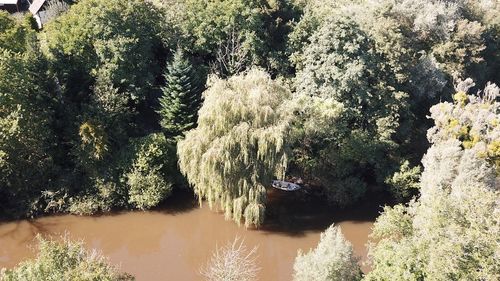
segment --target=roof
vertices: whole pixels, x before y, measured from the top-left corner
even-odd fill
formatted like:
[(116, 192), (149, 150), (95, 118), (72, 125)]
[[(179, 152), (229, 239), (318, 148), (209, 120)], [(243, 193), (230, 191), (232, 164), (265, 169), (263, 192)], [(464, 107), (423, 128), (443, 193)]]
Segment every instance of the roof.
[[(37, 14), (38, 12), (41, 8), (45, 2), (47, 0), (34, 0), (32, 4), (30, 5), (29, 10), (33, 15)], [(4, 1), (2, 0), (0, 0), (0, 1)]]
[(0, 0), (0, 5), (6, 5), (10, 4), (15, 5), (17, 4), (19, 0)]

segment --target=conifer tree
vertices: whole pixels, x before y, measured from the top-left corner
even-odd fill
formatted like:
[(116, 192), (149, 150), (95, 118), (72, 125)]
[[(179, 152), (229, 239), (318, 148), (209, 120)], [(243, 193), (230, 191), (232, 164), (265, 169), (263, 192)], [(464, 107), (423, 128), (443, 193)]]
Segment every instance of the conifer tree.
[(175, 137), (180, 135), (184, 132), (195, 127), (196, 123), (198, 109), (201, 107), (201, 85), (192, 66), (187, 59), (185, 59), (181, 51), (177, 51), (174, 56), (173, 60), (167, 67), (165, 75), (166, 82), (166, 86), (162, 88), (163, 94), (160, 100), (161, 109), (157, 112), (161, 115), (161, 124), (167, 136)]

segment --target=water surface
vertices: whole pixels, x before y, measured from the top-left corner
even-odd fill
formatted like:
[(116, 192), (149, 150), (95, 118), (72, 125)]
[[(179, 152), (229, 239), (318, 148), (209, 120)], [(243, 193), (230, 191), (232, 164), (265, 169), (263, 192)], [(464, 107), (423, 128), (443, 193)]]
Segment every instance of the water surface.
[[(291, 196), (285, 192), (274, 192), (270, 197), (269, 217), (265, 226), (259, 230), (247, 230), (231, 221), (225, 221), (222, 214), (209, 210), (207, 206), (199, 208), (190, 195), (181, 194), (166, 202), (164, 207), (157, 210), (145, 212), (126, 212), (110, 215), (83, 217), (70, 215), (50, 216), (37, 219), (0, 223), (0, 267), (12, 267), (21, 261), (33, 256), (34, 237), (39, 233), (45, 235), (55, 235), (68, 232), (71, 238), (85, 240), (87, 248), (96, 248), (109, 258), (111, 263), (119, 265), (122, 270), (132, 274), (139, 280), (203, 280), (199, 272), (217, 246), (231, 241), (236, 237), (242, 238), (249, 247), (258, 246), (259, 280), (265, 281), (291, 280), (294, 259), (299, 248), (306, 251), (318, 243), (321, 231), (334, 221), (340, 225), (345, 236), (353, 245), (356, 254), (361, 257), (361, 263), (366, 259), (366, 245), (377, 210), (372, 207), (364, 208), (360, 207), (344, 211), (337, 211), (314, 201), (298, 200), (296, 196)], [(363, 264), (363, 269), (368, 270), (367, 266)]]

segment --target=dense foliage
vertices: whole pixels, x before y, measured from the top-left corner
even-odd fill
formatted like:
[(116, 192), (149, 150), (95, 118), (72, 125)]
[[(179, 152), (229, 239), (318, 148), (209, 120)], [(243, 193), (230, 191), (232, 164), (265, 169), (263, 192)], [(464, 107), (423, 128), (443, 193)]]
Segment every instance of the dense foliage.
[(297, 69), (295, 80), (297, 92), (325, 99), (331, 99), (345, 106), (341, 116), (312, 136), (303, 138), (295, 147), (291, 166), (324, 186), (331, 201), (337, 204), (349, 204), (364, 194), (370, 186), (388, 186), (396, 198), (405, 199), (415, 194), (414, 187), (418, 179), (418, 163), (426, 147), (425, 132), (429, 126), (426, 116), (431, 105), (442, 99), (448, 99), (452, 92), (452, 80), (465, 77), (471, 77), (483, 84), (487, 81), (498, 82), (498, 23), (490, 15), (499, 9), (498, 5), (483, 1), (391, 1), (387, 0), (369, 1), (314, 1), (305, 1), (303, 16), (290, 35), (291, 60)]
[(424, 170), (421, 181), (420, 198), (407, 206), (401, 205), (386, 208), (375, 224), (374, 235), (378, 241), (369, 252), (373, 261), (373, 270), (366, 276), (366, 280), (419, 280), (423, 279), (442, 280), (497, 280), (500, 276), (500, 268), (498, 263), (500, 223), (498, 152), (500, 110), (498, 86), (488, 85), (480, 96), (465, 94), (472, 85), (470, 79), (459, 84), (453, 103), (443, 102), (432, 107), (431, 112), (436, 125), (428, 131), (428, 136), (432, 145), (427, 152), (423, 160)]
[(35, 32), (33, 28), (33, 18), (28, 16), (21, 19), (11, 17), (6, 11), (0, 10), (0, 48), (9, 50), (15, 52), (24, 52), (35, 35)]
[(38, 236), (38, 254), (34, 259), (23, 262), (13, 269), (4, 270), (0, 272), (0, 280), (7, 281), (64, 280), (99, 281), (121, 281), (134, 280), (134, 278), (128, 274), (119, 272), (118, 269), (108, 264), (108, 260), (94, 250), (90, 251), (86, 250), (82, 242), (72, 242), (65, 236), (63, 242), (59, 242), (55, 240), (47, 239)]
[(88, 0), (72, 5), (68, 12), (58, 11), (38, 35), (28, 24), (29, 18), (21, 22), (2, 13), (3, 37), (1, 76), (2, 117), (1, 162), (1, 178), (2, 208), (8, 210), (5, 214), (25, 216), (48, 211), (67, 211), (80, 214), (86, 214), (109, 210), (114, 207), (136, 207), (142, 209), (154, 206), (169, 195), (177, 169), (175, 163), (175, 148), (164, 137), (153, 135), (158, 125), (148, 123), (154, 114), (162, 67), (170, 46), (163, 40), (162, 13), (151, 4), (140, 1), (96, 1)]
[(48, 55), (53, 61), (54, 68), (58, 72), (61, 84), (68, 91), (76, 91), (71, 95), (76, 96), (78, 92), (87, 90), (97, 78), (107, 79), (119, 90), (131, 100), (144, 98), (142, 94), (146, 91), (160, 70), (154, 61), (157, 49), (161, 43), (159, 22), (161, 22), (160, 11), (156, 10), (153, 5), (143, 1), (99, 1), (87, 0), (72, 6), (68, 12), (57, 18), (46, 26), (42, 35)]
[(50, 92), (54, 90), (46, 81), (51, 79), (47, 74), (47, 63), (39, 54), (34, 52), (27, 54), (14, 53), (8, 50), (0, 49), (0, 108), (0, 200), (2, 207), (7, 209), (16, 216), (19, 209), (23, 211), (31, 209), (31, 197), (46, 188), (52, 173), (54, 145), (54, 133), (51, 127), (57, 97)]
[[(400, 121), (406, 118), (408, 94), (398, 91), (391, 85), (394, 78), (390, 76), (390, 66), (386, 64), (381, 55), (374, 52), (375, 42), (359, 27), (358, 23), (346, 17), (339, 16), (325, 21), (311, 37), (311, 43), (303, 49), (303, 66), (298, 72), (295, 81), (299, 93), (337, 102), (343, 105), (339, 118), (333, 120), (319, 132), (324, 138), (306, 138), (309, 142), (307, 146), (303, 145), (301, 140), (297, 145), (298, 154), (306, 154), (302, 162), (297, 161), (296, 164), (308, 172), (325, 186), (330, 200), (341, 205), (346, 205), (363, 195), (367, 184), (372, 183), (382, 184), (398, 163), (398, 146), (396, 133), (400, 130)], [(310, 118), (317, 118), (313, 114)]]
[[(214, 1), (198, 0), (154, 0), (153, 2), (162, 7), (167, 15), (168, 26), (175, 30), (177, 42), (196, 57), (204, 64), (223, 77), (228, 77), (256, 65), (267, 68), (272, 74), (289, 74), (290, 67), (288, 63), (287, 36), (291, 30), (291, 23), (299, 18), (299, 9), (295, 6), (293, 1), (281, 0), (218, 0)], [(239, 67), (234, 68), (236, 60)]]
[[(500, 66), (500, 3), (488, 0), (156, 0), (84, 0), (66, 2), (51, 1), (45, 8), (48, 23), (38, 30), (32, 17), (0, 12), (0, 216), (5, 217), (27, 217), (49, 212), (91, 214), (123, 208), (152, 209), (179, 188), (189, 184), (200, 200), (224, 210), (226, 218), (248, 227), (264, 224), (267, 192), (272, 179), (301, 180), (304, 191), (296, 196), (322, 195), (332, 204), (342, 208), (374, 194), (402, 204), (386, 208), (375, 227), (376, 243), (370, 248), (373, 270), (364, 277), (368, 280), (499, 280), (498, 254), (499, 234), (500, 114), (498, 89)], [(296, 258), (296, 280), (360, 279), (350, 248), (336, 228), (328, 228), (317, 249)], [(79, 252), (81, 246), (63, 246), (41, 241), (42, 245)], [(33, 265), (29, 263), (7, 274), (24, 274)]]

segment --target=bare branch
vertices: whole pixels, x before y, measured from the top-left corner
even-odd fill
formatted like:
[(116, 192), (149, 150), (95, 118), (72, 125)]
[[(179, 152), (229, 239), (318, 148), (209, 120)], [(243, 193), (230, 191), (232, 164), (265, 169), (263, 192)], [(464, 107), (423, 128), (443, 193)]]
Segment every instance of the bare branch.
[(207, 281), (251, 281), (256, 279), (257, 274), (260, 269), (256, 264), (257, 255), (256, 257), (257, 246), (249, 250), (240, 238), (236, 237), (233, 242), (228, 242), (224, 247), (218, 247), (205, 267), (201, 269), (201, 274), (205, 277)]
[(240, 73), (245, 70), (248, 63), (248, 48), (244, 46), (242, 36), (233, 28), (226, 41), (221, 43), (218, 48), (216, 55), (216, 60), (211, 65), (211, 72), (214, 73), (223, 78), (231, 76)]

